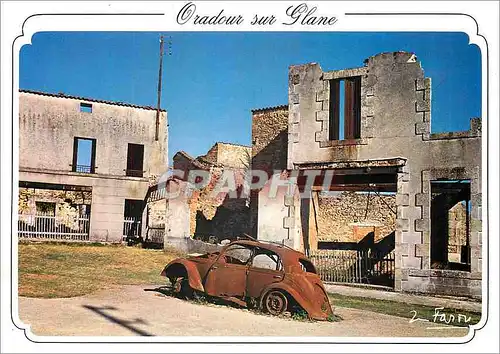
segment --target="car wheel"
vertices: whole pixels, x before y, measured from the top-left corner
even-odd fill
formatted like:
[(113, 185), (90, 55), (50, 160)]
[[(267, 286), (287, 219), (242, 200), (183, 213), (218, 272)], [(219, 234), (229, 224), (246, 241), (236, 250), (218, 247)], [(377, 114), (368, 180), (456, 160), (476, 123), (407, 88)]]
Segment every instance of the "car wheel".
[(264, 309), (269, 313), (273, 315), (278, 316), (282, 314), (286, 310), (288, 306), (288, 300), (286, 296), (283, 292), (277, 290), (273, 290), (266, 294), (264, 301)]
[(191, 299), (193, 296), (193, 289), (190, 287), (188, 278), (182, 277), (177, 277), (173, 283), (173, 289), (174, 293), (178, 295), (180, 297), (186, 299)]

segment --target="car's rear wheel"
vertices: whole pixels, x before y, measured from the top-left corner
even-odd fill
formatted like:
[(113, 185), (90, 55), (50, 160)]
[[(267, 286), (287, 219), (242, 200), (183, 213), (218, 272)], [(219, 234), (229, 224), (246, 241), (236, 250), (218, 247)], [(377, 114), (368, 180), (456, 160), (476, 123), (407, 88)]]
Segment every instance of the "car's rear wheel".
[(172, 284), (173, 290), (174, 293), (181, 298), (190, 299), (193, 297), (193, 290), (189, 284), (189, 281), (187, 277), (177, 277), (175, 278), (171, 278), (170, 280)]
[(288, 300), (285, 294), (278, 290), (272, 290), (265, 295), (264, 302), (264, 307), (265, 311), (273, 315), (278, 316), (282, 314), (287, 309), (288, 305)]

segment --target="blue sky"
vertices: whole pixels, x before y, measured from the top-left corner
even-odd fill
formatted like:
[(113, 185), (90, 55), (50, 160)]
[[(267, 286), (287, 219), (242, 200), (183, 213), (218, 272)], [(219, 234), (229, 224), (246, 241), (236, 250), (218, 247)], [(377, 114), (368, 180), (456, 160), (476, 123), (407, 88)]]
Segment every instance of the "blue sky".
[[(169, 118), (169, 158), (179, 150), (184, 150), (195, 156), (203, 154), (217, 141), (222, 141), (251, 145), (251, 109), (287, 104), (288, 65), (317, 62), (325, 71), (362, 66), (365, 58), (381, 52), (402, 50), (414, 52), (422, 63), (426, 76), (432, 78), (432, 132), (468, 130), (470, 117), (481, 116), (481, 53), (477, 46), (469, 44), (468, 36), (463, 33), (397, 33), (285, 32), (174, 32), (163, 34), (172, 38), (172, 55), (164, 56), (163, 77), (162, 108), (167, 109)], [(20, 52), (20, 88), (127, 102), (142, 105), (156, 106), (156, 97), (159, 57), (159, 33), (135, 32), (39, 32), (32, 37), (32, 45), (24, 45)]]

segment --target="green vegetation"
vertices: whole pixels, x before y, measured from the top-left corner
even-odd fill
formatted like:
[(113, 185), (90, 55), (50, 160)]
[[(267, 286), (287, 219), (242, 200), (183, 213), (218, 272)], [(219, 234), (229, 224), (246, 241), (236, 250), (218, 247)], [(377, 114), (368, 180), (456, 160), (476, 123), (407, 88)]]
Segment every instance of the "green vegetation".
[(179, 254), (170, 251), (142, 249), (137, 247), (127, 247), (119, 245), (85, 244), (79, 243), (19, 243), (19, 296), (48, 298), (80, 296), (115, 285), (142, 284), (165, 284), (167, 280), (159, 275), (164, 266)]
[[(380, 313), (395, 316), (412, 319), (413, 318), (426, 319), (433, 323), (434, 320), (435, 308), (431, 306), (419, 305), (393, 301), (359, 297), (341, 295), (332, 293), (328, 296), (333, 307), (341, 307), (352, 308)], [(446, 308), (440, 311), (440, 313), (446, 314), (448, 320), (452, 314), (456, 320), (449, 325), (460, 326), (467, 326), (471, 324), (477, 324), (480, 320), (482, 314), (466, 311)], [(464, 324), (463, 316), (470, 317), (470, 321)], [(461, 323), (458, 323), (458, 315), (461, 314)], [(440, 322), (438, 318), (436, 323), (445, 324), (444, 322)]]

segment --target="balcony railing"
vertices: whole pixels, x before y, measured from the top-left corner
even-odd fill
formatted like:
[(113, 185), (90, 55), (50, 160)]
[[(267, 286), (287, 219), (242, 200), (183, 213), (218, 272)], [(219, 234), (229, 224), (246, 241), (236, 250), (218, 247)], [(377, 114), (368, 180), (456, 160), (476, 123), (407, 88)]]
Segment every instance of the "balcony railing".
[(76, 165), (75, 170), (75, 172), (84, 173), (93, 173), (93, 169), (92, 166), (88, 165)]

